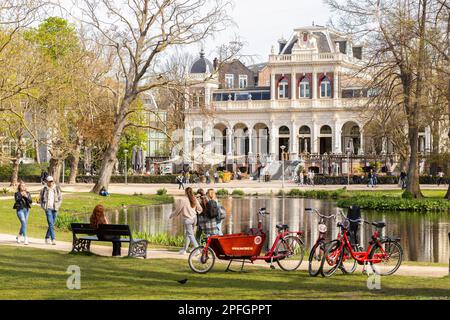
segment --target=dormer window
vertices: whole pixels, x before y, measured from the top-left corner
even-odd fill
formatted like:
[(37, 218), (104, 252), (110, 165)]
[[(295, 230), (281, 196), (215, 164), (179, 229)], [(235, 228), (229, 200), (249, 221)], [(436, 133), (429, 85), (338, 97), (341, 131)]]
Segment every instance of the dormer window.
[(288, 98), (289, 86), (288, 81), (284, 78), (279, 82), (278, 87), (278, 98), (281, 99), (286, 99)]
[(323, 98), (331, 98), (331, 83), (328, 77), (326, 76), (322, 79), (320, 87), (320, 97)]
[(302, 98), (310, 98), (310, 86), (309, 81), (305, 76), (301, 81), (299, 85), (299, 97)]

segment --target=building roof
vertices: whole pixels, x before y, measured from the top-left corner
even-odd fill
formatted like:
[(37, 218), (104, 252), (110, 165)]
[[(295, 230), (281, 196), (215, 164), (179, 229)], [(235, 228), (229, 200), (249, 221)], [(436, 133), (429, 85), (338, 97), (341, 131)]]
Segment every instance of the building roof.
[(213, 73), (214, 69), (213, 65), (209, 60), (205, 58), (204, 52), (205, 51), (201, 50), (199, 58), (193, 62), (190, 71), (191, 74), (196, 74)]

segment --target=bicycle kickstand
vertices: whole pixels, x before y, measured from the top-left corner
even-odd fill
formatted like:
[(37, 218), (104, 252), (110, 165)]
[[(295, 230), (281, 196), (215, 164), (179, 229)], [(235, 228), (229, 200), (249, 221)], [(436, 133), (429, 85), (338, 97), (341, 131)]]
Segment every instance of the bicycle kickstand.
[(271, 257), (270, 265), (270, 269), (274, 270), (275, 268), (273, 265), (273, 257)]
[(368, 274), (366, 269), (367, 265), (367, 261), (364, 261), (362, 273), (363, 275), (367, 275)]

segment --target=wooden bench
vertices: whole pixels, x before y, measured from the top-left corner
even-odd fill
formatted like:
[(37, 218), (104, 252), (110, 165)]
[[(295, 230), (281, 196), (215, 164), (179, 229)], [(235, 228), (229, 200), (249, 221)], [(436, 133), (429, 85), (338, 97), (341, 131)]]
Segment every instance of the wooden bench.
[(73, 235), (73, 241), (72, 252), (90, 252), (90, 246), (92, 241), (107, 242), (112, 242), (117, 251), (113, 249), (113, 255), (120, 255), (120, 249), (121, 243), (129, 243), (128, 257), (140, 257), (147, 258), (147, 247), (148, 243), (147, 240), (139, 239), (133, 239), (129, 225), (123, 225), (107, 224), (101, 225), (96, 229), (91, 227), (90, 223), (71, 223), (71, 227)]

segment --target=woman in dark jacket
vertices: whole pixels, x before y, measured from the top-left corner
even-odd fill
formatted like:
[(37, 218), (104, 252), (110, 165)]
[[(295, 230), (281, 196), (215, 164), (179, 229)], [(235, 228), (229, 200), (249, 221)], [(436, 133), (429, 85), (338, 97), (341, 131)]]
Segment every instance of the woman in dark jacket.
[(20, 229), (19, 234), (16, 238), (17, 243), (21, 243), (21, 237), (23, 237), (24, 244), (28, 246), (28, 239), (26, 235), (26, 231), (29, 211), (31, 207), (32, 201), (30, 193), (27, 190), (26, 185), (21, 181), (18, 186), (17, 192), (15, 194), (15, 202), (13, 208), (16, 209), (17, 215), (20, 221), (21, 225)]

